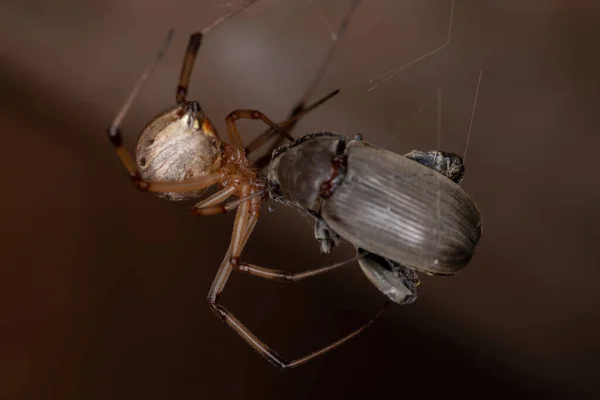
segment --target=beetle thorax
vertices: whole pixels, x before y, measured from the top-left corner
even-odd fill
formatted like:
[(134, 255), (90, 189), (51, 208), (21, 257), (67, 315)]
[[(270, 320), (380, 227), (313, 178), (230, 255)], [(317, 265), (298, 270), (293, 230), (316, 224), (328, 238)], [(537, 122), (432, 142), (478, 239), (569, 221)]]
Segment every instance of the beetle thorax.
[(271, 196), (276, 200), (292, 206), (318, 214), (323, 200), (332, 194), (337, 184), (344, 177), (340, 167), (343, 163), (343, 150), (345, 143), (345, 138), (340, 135), (325, 132), (316, 134), (308, 135), (285, 147), (280, 148), (275, 152), (269, 168), (268, 177), (270, 182), (275, 188)]

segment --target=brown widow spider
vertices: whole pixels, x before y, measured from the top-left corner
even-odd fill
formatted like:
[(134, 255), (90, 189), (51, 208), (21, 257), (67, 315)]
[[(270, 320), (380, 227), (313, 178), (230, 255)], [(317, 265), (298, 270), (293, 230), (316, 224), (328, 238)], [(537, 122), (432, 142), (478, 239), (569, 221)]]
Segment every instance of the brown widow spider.
[[(109, 136), (118, 156), (128, 172), (133, 184), (140, 190), (154, 193), (167, 200), (186, 200), (200, 197), (207, 188), (217, 185), (219, 191), (194, 205), (191, 212), (196, 215), (210, 215), (227, 212), (237, 207), (232, 236), (228, 250), (210, 289), (208, 300), (211, 309), (267, 360), (276, 366), (283, 369), (297, 366), (334, 348), (353, 337), (366, 328), (375, 318), (353, 332), (332, 344), (305, 356), (288, 362), (260, 340), (218, 301), (232, 270), (236, 270), (268, 279), (284, 281), (296, 281), (325, 272), (349, 262), (344, 262), (299, 273), (289, 273), (242, 263), (239, 258), (258, 220), (261, 205), (269, 198), (266, 178), (259, 170), (270, 161), (270, 154), (281, 142), (277, 140), (265, 155), (252, 164), (246, 157), (278, 134), (289, 140), (293, 140), (289, 133), (298, 119), (335, 95), (338, 91), (333, 92), (310, 106), (305, 106), (305, 101), (321, 78), (338, 41), (334, 41), (326, 60), (302, 101), (295, 106), (285, 122), (276, 124), (257, 110), (240, 109), (232, 112), (225, 118), (229, 144), (222, 140), (213, 125), (203, 112), (198, 102), (187, 100), (188, 87), (193, 67), (203, 36), (210, 30), (237, 13), (247, 8), (258, 0), (250, 0), (242, 4), (200, 32), (191, 35), (185, 54), (176, 95), (176, 105), (160, 113), (146, 125), (139, 137), (134, 160), (128, 150), (124, 148), (119, 127), (140, 90), (165, 52), (172, 37), (172, 29), (151, 67), (144, 72), (109, 129)], [(245, 148), (236, 126), (236, 120), (241, 118), (261, 120), (271, 127)], [(334, 38), (340, 39), (360, 1), (353, 0), (350, 9)], [(233, 195), (239, 200), (226, 202)]]

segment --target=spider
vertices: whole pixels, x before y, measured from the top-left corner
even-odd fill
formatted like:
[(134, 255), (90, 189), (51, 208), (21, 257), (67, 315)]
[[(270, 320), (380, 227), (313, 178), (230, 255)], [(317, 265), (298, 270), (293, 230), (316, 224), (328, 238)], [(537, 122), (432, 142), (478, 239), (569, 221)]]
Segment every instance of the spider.
[[(375, 318), (353, 332), (332, 344), (298, 359), (289, 362), (266, 345), (225, 308), (218, 301), (232, 271), (236, 270), (264, 278), (287, 281), (296, 281), (328, 271), (347, 262), (299, 273), (289, 273), (242, 263), (239, 258), (258, 220), (261, 206), (270, 196), (266, 178), (260, 171), (270, 160), (270, 153), (282, 143), (278, 139), (271, 146), (270, 151), (252, 164), (247, 156), (276, 136), (293, 141), (289, 133), (299, 118), (325, 102), (338, 93), (337, 89), (312, 105), (305, 106), (305, 101), (320, 79), (335, 47), (334, 43), (325, 62), (311, 88), (303, 98), (292, 110), (287, 120), (278, 125), (258, 110), (239, 109), (232, 112), (225, 118), (229, 144), (223, 140), (198, 103), (187, 99), (188, 87), (195, 60), (203, 38), (207, 32), (235, 14), (247, 8), (258, 0), (251, 0), (245, 2), (201, 31), (190, 36), (182, 67), (176, 94), (176, 105), (161, 112), (144, 127), (139, 137), (134, 158), (124, 146), (119, 126), (146, 81), (166, 51), (174, 30), (170, 31), (153, 64), (144, 72), (115, 118), (108, 131), (109, 138), (134, 185), (140, 190), (154, 193), (162, 198), (173, 201), (187, 200), (201, 197), (208, 187), (217, 186), (216, 193), (200, 201), (191, 208), (194, 215), (212, 215), (227, 212), (237, 208), (229, 248), (209, 291), (208, 302), (214, 313), (232, 328), (251, 346), (270, 362), (281, 369), (295, 367), (334, 348), (353, 337), (368, 326)], [(235, 122), (242, 118), (260, 120), (271, 127), (245, 148)], [(335, 37), (339, 39), (346, 29), (359, 1), (354, 0)], [(228, 201), (233, 195), (239, 200)]]

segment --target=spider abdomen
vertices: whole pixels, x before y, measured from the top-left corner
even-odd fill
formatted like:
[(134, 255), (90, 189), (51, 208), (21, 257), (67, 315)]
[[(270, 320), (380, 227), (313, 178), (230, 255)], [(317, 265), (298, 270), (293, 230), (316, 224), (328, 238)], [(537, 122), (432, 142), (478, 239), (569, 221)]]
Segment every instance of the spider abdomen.
[[(136, 150), (136, 162), (141, 178), (149, 182), (179, 182), (207, 175), (219, 168), (221, 163), (221, 150), (211, 125), (207, 119), (189, 113), (188, 109), (194, 108), (187, 103), (186, 104), (169, 109), (159, 115), (145, 127), (139, 138)], [(202, 196), (203, 190), (188, 192), (176, 192), (156, 193), (159, 197), (174, 201), (186, 200)]]

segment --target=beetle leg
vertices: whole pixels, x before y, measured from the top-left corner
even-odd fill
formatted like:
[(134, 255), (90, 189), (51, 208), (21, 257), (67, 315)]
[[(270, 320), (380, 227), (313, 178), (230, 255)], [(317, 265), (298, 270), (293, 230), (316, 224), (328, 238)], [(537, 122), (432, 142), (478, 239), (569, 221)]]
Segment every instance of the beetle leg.
[(331, 231), (326, 224), (320, 217), (316, 219), (314, 228), (315, 232), (315, 238), (319, 241), (321, 249), (320, 249), (322, 254), (329, 254), (333, 246), (337, 246), (339, 244), (340, 238), (336, 233)]
[(208, 295), (208, 303), (215, 314), (225, 322), (252, 347), (269, 362), (281, 369), (287, 369), (298, 366), (337, 347), (360, 333), (380, 316), (389, 302), (385, 304), (375, 317), (359, 328), (335, 342), (307, 355), (291, 361), (286, 360), (263, 342), (223, 306), (218, 303), (218, 298), (224, 289), (233, 268), (231, 264), (236, 264), (259, 216), (250, 212), (250, 201), (245, 201), (240, 206), (237, 211), (229, 249), (215, 277)]
[(359, 265), (366, 276), (376, 288), (391, 300), (398, 304), (403, 305), (413, 303), (417, 298), (417, 287), (420, 281), (414, 270), (394, 261), (362, 249), (358, 247), (357, 252), (359, 256)]

